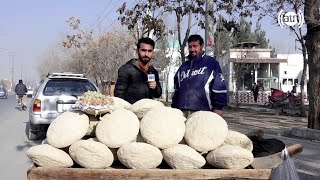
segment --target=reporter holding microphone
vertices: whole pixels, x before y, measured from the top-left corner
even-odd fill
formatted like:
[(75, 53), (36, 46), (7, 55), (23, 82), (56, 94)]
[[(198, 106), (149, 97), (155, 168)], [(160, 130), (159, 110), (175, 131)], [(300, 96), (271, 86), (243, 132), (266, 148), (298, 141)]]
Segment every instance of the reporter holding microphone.
[(151, 38), (142, 38), (138, 40), (137, 46), (137, 50), (138, 59), (132, 59), (130, 60), (119, 68), (117, 81), (115, 87), (115, 96), (123, 99), (127, 101), (132, 104), (141, 99), (145, 98), (149, 98), (151, 99), (160, 97), (162, 93), (162, 89), (159, 80), (159, 75), (157, 70), (152, 66), (150, 62), (152, 58), (154, 52), (155, 42)]

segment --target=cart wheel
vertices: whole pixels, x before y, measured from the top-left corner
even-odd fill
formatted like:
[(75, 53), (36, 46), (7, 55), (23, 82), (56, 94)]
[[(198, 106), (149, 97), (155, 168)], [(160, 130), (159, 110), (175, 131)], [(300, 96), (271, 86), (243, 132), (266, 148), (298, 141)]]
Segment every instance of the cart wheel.
[(269, 102), (267, 102), (263, 105), (267, 108), (273, 108), (273, 104)]

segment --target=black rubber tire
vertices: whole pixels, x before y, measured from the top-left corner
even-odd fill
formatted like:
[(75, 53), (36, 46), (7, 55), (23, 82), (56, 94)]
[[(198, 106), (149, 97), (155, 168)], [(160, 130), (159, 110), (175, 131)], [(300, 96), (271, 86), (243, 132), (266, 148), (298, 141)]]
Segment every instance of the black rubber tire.
[(27, 125), (27, 135), (29, 140), (33, 141), (34, 140), (38, 140), (39, 138), (40, 137), (36, 134), (32, 132), (31, 133), (30, 121), (29, 123), (28, 121), (29, 125)]
[(40, 138), (38, 136), (30, 131), (30, 130), (29, 128), (28, 135), (28, 139), (34, 141), (32, 140), (37, 140)]

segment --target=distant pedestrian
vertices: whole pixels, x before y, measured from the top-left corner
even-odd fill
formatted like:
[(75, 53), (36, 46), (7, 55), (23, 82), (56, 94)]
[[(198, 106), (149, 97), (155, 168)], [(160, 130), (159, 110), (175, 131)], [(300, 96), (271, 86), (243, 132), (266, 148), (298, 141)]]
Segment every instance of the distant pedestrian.
[(291, 94), (294, 94), (292, 95), (297, 96), (297, 83), (294, 83), (293, 88), (292, 86)]
[(251, 91), (253, 94), (254, 98), (254, 102), (257, 102), (259, 90), (259, 85), (258, 87), (256, 83), (254, 83), (254, 85), (252, 87)]
[(264, 91), (264, 87), (263, 82), (259, 81), (261, 82), (258, 82), (259, 91), (263, 91), (262, 92)]

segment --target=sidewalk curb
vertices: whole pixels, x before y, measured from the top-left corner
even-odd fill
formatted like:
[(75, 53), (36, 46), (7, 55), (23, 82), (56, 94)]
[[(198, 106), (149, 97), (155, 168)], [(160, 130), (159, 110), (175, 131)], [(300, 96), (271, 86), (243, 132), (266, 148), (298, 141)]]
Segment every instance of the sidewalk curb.
[(320, 130), (313, 129), (301, 127), (293, 127), (292, 130), (292, 134), (293, 136), (307, 139), (311, 140), (315, 140), (320, 141)]
[[(293, 128), (280, 129), (282, 130), (268, 128), (264, 128), (265, 133), (268, 134), (276, 135), (286, 137), (296, 137), (311, 140), (315, 140), (320, 141), (320, 130), (312, 129), (304, 127), (291, 127)], [(260, 112), (269, 113), (274, 113), (269, 109), (261, 107), (255, 107), (251, 105), (245, 106), (247, 105), (241, 105), (237, 108), (242, 109), (244, 109), (250, 111)], [(230, 105), (228, 106), (232, 109), (236, 109), (237, 107), (234, 105)]]

